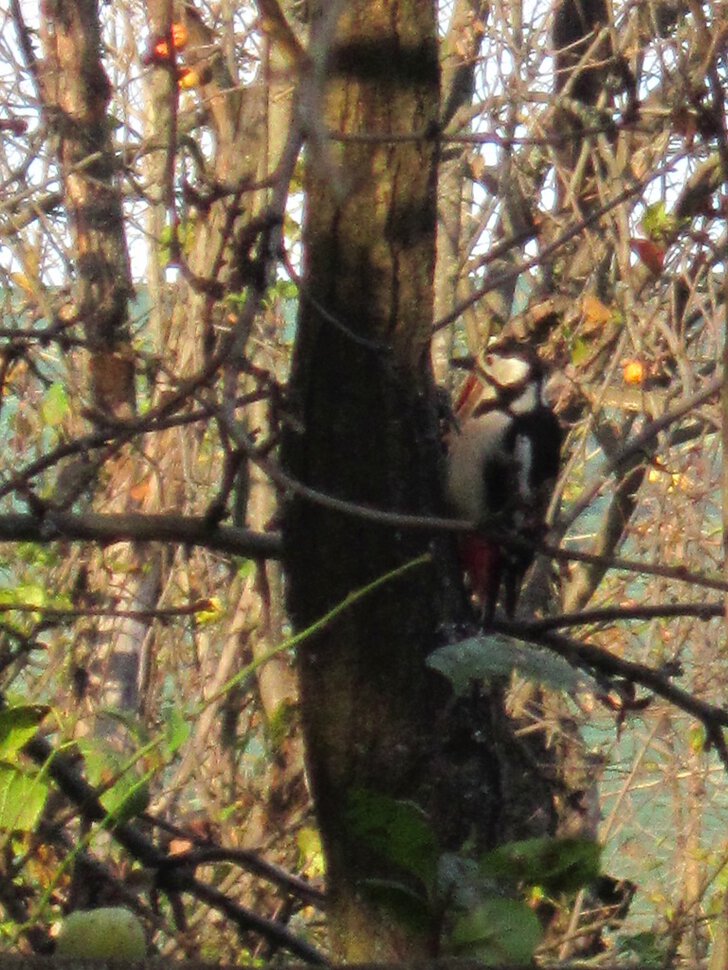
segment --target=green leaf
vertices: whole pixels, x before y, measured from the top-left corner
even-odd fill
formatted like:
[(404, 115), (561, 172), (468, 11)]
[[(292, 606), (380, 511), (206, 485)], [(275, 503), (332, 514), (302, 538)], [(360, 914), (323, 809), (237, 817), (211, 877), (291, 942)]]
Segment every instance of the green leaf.
[(0, 604), (4, 606), (20, 605), (25, 606), (38, 607), (39, 610), (48, 605), (48, 597), (46, 587), (34, 584), (21, 584), (17, 586), (0, 590)]
[(220, 600), (218, 597), (209, 597), (205, 604), (206, 608), (198, 610), (194, 616), (194, 621), (196, 626), (201, 627), (219, 622), (224, 617), (224, 609)]
[(167, 265), (172, 258), (173, 249), (179, 248), (184, 254), (189, 255), (194, 242), (196, 223), (195, 219), (188, 219), (176, 225), (165, 225), (160, 232), (158, 239), (158, 257), (161, 265)]
[(600, 875), (601, 846), (596, 842), (588, 840), (551, 838), (545, 837), (508, 843), (484, 855), (479, 862), (481, 874), (517, 886), (541, 886), (552, 898), (561, 894), (572, 894), (595, 880)]
[(100, 799), (102, 805), (115, 825), (127, 822), (145, 812), (150, 802), (150, 791), (147, 777), (141, 777), (136, 773), (124, 773), (119, 779)]
[(407, 886), (393, 880), (375, 879), (361, 880), (359, 885), (369, 900), (384, 910), (400, 924), (405, 925), (415, 932), (426, 933), (431, 932), (432, 915), (427, 898), (423, 893), (419, 893)]
[(247, 579), (253, 576), (257, 567), (255, 561), (250, 559), (241, 559), (237, 568), (237, 574), (242, 579)]
[(150, 740), (151, 736), (148, 728), (141, 718), (135, 714), (113, 707), (105, 707), (99, 712), (103, 717), (108, 719), (117, 725), (121, 725), (130, 739), (135, 743), (141, 746), (147, 744)]
[(18, 705), (0, 711), (0, 760), (9, 761), (34, 737), (39, 725), (50, 710), (47, 706), (39, 705)]
[(47, 590), (45, 586), (33, 584), (21, 584), (15, 588), (13, 592), (15, 597), (14, 602), (19, 604), (37, 607), (40, 609), (48, 605), (49, 600)]
[(477, 907), (460, 917), (455, 924), (450, 939), (450, 948), (459, 956), (477, 960), (487, 966), (514, 964), (524, 965), (531, 962), (535, 950), (542, 940), (543, 932), (536, 916), (524, 903), (511, 899), (494, 897), (480, 902)]
[(49, 791), (49, 786), (37, 773), (31, 774), (20, 770), (17, 766), (1, 762), (0, 767), (0, 831), (33, 831), (44, 808)]
[(298, 285), (291, 280), (279, 279), (270, 287), (266, 295), (266, 304), (273, 305), (276, 300), (286, 300), (293, 301), (298, 298)]
[(183, 745), (188, 739), (191, 733), (191, 726), (185, 718), (183, 713), (179, 707), (171, 705), (166, 705), (164, 709), (166, 750), (169, 757), (173, 756)]
[(574, 366), (579, 366), (587, 361), (592, 355), (594, 351), (592, 345), (587, 341), (581, 338), (578, 338), (573, 341), (571, 352), (571, 361)]
[(40, 408), (40, 413), (44, 424), (50, 427), (56, 427), (62, 423), (69, 411), (69, 402), (65, 386), (59, 382), (55, 382), (49, 387), (44, 396)]
[(564, 659), (546, 649), (530, 647), (510, 637), (499, 634), (474, 636), (438, 649), (427, 658), (428, 665), (441, 673), (451, 681), (455, 694), (461, 696), (469, 689), (471, 682), (498, 677), (508, 677), (514, 670), (523, 676), (552, 688), (572, 693), (583, 687), (595, 688), (589, 677), (575, 669)]
[(349, 827), (368, 848), (393, 865), (419, 878), (427, 888), (432, 887), (436, 876), (438, 853), (432, 828), (424, 812), (414, 802), (394, 799), (387, 795), (367, 790), (359, 790), (350, 796), (346, 816)]
[(695, 724), (690, 727), (688, 734), (689, 747), (692, 752), (697, 754), (702, 753), (705, 749), (707, 738), (707, 733), (704, 725), (700, 724)]
[(185, 255), (189, 256), (192, 251), (194, 245), (197, 222), (193, 217), (180, 224), (179, 231), (179, 236), (180, 244)]
[(311, 827), (303, 827), (297, 834), (296, 839), (299, 855), (298, 865), (302, 874), (309, 878), (321, 878), (325, 873), (325, 861), (319, 831)]
[(141, 773), (137, 765), (129, 765), (129, 758), (123, 758), (98, 739), (83, 739), (77, 743), (84, 756), (88, 781), (95, 787), (101, 789), (99, 799), (103, 807), (115, 823), (125, 822), (145, 811), (149, 803), (149, 793), (148, 778)]
[(278, 751), (286, 740), (291, 734), (296, 721), (299, 706), (290, 699), (283, 699), (269, 717), (266, 727), (266, 734), (272, 751)]
[(45, 567), (59, 564), (60, 558), (56, 547), (32, 542), (22, 542), (14, 546), (14, 556), (18, 559), (37, 567)]
[(648, 206), (641, 221), (641, 227), (646, 236), (654, 242), (663, 243), (672, 239), (677, 233), (681, 224), (681, 220), (667, 212), (665, 201), (659, 201)]
[(637, 958), (640, 966), (657, 968), (664, 966), (668, 952), (668, 940), (651, 931), (644, 931), (631, 935), (619, 936), (617, 940), (617, 948), (620, 953), (629, 954)]
[(438, 898), (444, 902), (448, 909), (464, 912), (472, 910), (485, 898), (500, 894), (500, 887), (497, 881), (482, 874), (476, 861), (458, 853), (443, 853), (438, 862), (438, 877), (437, 890)]

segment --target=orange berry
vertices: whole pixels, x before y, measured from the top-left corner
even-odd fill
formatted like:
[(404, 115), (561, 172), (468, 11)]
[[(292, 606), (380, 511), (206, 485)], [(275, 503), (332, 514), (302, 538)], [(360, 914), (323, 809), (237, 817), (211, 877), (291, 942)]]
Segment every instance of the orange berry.
[(623, 379), (624, 383), (632, 385), (638, 385), (643, 383), (645, 376), (645, 369), (643, 363), (637, 360), (627, 360), (623, 366)]
[(196, 71), (193, 71), (191, 67), (181, 67), (177, 73), (177, 85), (181, 91), (190, 91), (200, 82)]
[(184, 23), (176, 22), (172, 24), (171, 32), (173, 44), (176, 50), (181, 50), (188, 45), (189, 38), (188, 30)]
[(170, 51), (168, 43), (166, 39), (159, 39), (154, 43), (151, 54), (147, 59), (152, 63), (158, 63), (167, 61), (170, 55)]
[[(142, 63), (146, 65), (153, 64), (160, 64), (168, 62), (172, 56), (168, 37), (158, 35), (142, 58)], [(180, 51), (188, 44), (189, 38), (187, 27), (182, 22), (174, 22), (171, 27), (172, 50)]]
[(200, 78), (198, 74), (194, 69), (187, 67), (182, 67), (178, 73), (178, 86), (180, 90), (190, 90), (200, 85)]

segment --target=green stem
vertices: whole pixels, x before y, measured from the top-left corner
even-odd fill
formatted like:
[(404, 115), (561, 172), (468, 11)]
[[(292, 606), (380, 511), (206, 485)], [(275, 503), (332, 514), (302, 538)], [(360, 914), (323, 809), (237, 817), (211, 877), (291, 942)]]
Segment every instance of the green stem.
[(425, 553), (384, 574), (365, 586), (348, 594), (343, 600), (306, 629), (295, 634), (253, 661), (227, 681), (224, 685), (202, 704), (190, 717), (197, 718), (202, 711), (225, 695), (234, 687), (249, 677), (275, 656), (295, 647), (324, 628), (342, 613), (381, 587), (393, 581), (413, 569), (431, 562), (431, 554)]

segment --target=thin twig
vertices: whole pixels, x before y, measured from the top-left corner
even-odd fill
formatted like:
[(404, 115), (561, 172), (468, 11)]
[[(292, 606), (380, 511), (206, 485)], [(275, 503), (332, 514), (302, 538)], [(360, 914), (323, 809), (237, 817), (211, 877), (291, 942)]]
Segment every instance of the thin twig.
[(628, 621), (643, 621), (681, 617), (694, 617), (706, 621), (723, 615), (724, 611), (723, 602), (710, 602), (680, 603), (665, 603), (648, 606), (639, 606), (604, 608), (598, 608), (572, 613), (556, 614), (526, 623), (530, 632), (537, 634), (568, 627), (604, 624), (611, 624)]
[(534, 634), (527, 625), (499, 620), (492, 625), (494, 630), (528, 642), (547, 647), (566, 659), (573, 666), (590, 672), (594, 671), (644, 687), (702, 722), (706, 732), (706, 745), (715, 747), (726, 771), (728, 772), (728, 750), (723, 734), (724, 729), (728, 729), (728, 709), (705, 702), (675, 685), (662, 673), (646, 665), (621, 658), (590, 644), (551, 633)]

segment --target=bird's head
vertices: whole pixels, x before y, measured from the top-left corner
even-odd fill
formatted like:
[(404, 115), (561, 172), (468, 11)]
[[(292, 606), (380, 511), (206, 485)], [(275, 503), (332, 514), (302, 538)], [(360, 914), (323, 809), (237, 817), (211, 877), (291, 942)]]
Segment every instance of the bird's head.
[(527, 413), (544, 405), (543, 394), (544, 371), (540, 359), (533, 349), (527, 345), (510, 341), (490, 345), (481, 359), (480, 368), (483, 378), (491, 390), (491, 399), (495, 399), (500, 407), (506, 408), (513, 413)]

